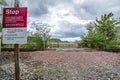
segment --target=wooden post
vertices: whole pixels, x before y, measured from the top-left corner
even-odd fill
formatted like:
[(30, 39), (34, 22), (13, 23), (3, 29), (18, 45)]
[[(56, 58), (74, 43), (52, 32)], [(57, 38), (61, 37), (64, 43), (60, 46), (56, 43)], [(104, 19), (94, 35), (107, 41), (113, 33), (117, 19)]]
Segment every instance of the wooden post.
[[(14, 50), (15, 48), (14, 52), (15, 62), (15, 80), (20, 80), (20, 73), (19, 60), (19, 44), (14, 44)], [(14, 7), (19, 7), (19, 3), (18, 0), (15, 0), (14, 5)]]
[(19, 60), (19, 44), (14, 44), (14, 48), (15, 50), (14, 54), (15, 60), (15, 80), (20, 80), (20, 73)]
[(1, 36), (0, 39), (0, 57), (2, 53), (1, 52)]

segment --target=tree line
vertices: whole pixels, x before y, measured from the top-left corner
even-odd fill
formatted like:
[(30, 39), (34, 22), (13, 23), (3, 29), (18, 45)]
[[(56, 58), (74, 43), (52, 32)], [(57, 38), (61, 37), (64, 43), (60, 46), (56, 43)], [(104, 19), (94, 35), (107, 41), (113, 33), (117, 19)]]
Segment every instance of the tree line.
[(80, 41), (78, 43), (80, 48), (81, 47), (93, 48), (98, 49), (120, 49), (120, 20), (118, 20), (112, 17), (115, 15), (111, 12), (111, 13), (106, 14), (102, 15), (100, 19), (96, 18), (96, 19), (95, 21), (88, 24), (87, 27), (87, 32), (88, 30), (87, 34), (86, 34), (82, 36)]

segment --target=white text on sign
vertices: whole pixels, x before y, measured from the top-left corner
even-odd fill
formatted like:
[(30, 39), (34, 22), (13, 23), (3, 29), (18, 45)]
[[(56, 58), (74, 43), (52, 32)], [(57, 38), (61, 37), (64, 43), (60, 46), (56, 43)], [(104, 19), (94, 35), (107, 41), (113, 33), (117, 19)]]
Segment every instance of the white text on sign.
[(19, 14), (19, 10), (17, 10), (7, 9), (6, 12), (6, 14), (17, 14), (15, 15)]

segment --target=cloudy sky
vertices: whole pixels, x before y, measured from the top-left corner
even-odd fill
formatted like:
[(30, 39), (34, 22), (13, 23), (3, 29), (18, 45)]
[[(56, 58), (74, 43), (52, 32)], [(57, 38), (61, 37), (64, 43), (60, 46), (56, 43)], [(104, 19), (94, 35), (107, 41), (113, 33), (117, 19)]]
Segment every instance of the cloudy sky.
[(120, 0), (19, 0), (20, 2), (20, 6), (28, 7), (28, 20), (29, 24), (33, 22), (38, 22), (48, 24), (52, 26), (51, 28), (51, 32), (50, 33), (53, 38), (58, 38), (62, 40), (68, 40), (72, 41), (80, 39), (80, 35), (81, 36), (87, 32), (85, 27), (89, 22), (94, 21), (96, 17), (99, 18), (100, 18), (100, 16), (106, 13), (113, 12), (114, 14), (114, 18), (119, 18), (120, 16)]

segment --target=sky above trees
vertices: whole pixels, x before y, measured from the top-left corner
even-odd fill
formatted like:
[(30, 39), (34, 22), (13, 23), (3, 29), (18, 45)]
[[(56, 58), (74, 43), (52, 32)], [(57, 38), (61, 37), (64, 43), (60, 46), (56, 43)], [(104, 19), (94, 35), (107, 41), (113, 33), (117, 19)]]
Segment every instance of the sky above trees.
[[(96, 17), (99, 18), (100, 18), (100, 16), (106, 13), (113, 12), (115, 18), (119, 19), (120, 15), (120, 1), (118, 0), (19, 0), (20, 2), (20, 6), (24, 7), (28, 7), (28, 27), (29, 27), (31, 23), (36, 22), (50, 25), (51, 27), (51, 31), (50, 33), (53, 38), (58, 38), (62, 40), (68, 40), (72, 41), (80, 39), (80, 35), (81, 36), (87, 32), (85, 26), (90, 22), (91, 22), (95, 21)], [(12, 3), (10, 4), (10, 1), (11, 0), (7, 0), (9, 1), (9, 5), (13, 5), (12, 4)], [(12, 2), (12, 0), (11, 1)]]

